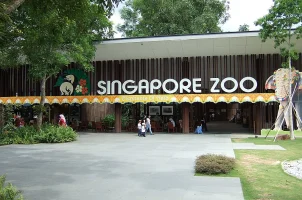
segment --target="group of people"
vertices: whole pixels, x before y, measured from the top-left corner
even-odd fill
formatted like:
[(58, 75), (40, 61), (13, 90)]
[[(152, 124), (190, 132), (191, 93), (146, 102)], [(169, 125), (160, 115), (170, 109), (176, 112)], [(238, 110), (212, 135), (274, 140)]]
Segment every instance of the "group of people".
[[(138, 136), (140, 136), (145, 137), (148, 132), (151, 134), (149, 135), (154, 135), (152, 131), (151, 124), (151, 117), (150, 115), (148, 116), (144, 116), (144, 118), (143, 119), (138, 121), (137, 127), (138, 131)], [(164, 124), (164, 128), (167, 128), (169, 122), (170, 123), (171, 123), (175, 128), (176, 124), (172, 117), (170, 117), (168, 123)], [(154, 118), (154, 122), (155, 121), (158, 123), (163, 123), (163, 120), (159, 117), (158, 113)]]
[[(25, 126), (25, 123), (24, 118), (19, 115), (14, 115), (14, 123), (16, 127), (20, 128)], [(59, 118), (58, 124), (61, 126), (67, 126), (66, 120), (63, 114), (61, 114), (60, 113)], [(37, 116), (34, 116), (34, 120), (30, 120), (29, 124), (32, 125), (34, 125), (35, 124), (37, 120)]]
[[(151, 134), (149, 135), (153, 135), (151, 124), (151, 120), (150, 115), (148, 116), (144, 116), (142, 120), (139, 120), (137, 125), (138, 135), (139, 136), (145, 137), (148, 132)], [(157, 115), (153, 117), (155, 118), (153, 120), (157, 123), (159, 123), (163, 128), (163, 130), (167, 130), (168, 128), (168, 127), (169, 122), (174, 129), (176, 127), (176, 123), (171, 116), (165, 124), (163, 120), (162, 120), (158, 114)], [(204, 119), (201, 120), (201, 125), (198, 123), (201, 128), (202, 126), (202, 130), (207, 132), (207, 128), (206, 123)], [(177, 122), (179, 122), (179, 128), (182, 129), (183, 127), (182, 121), (181, 119)]]
[[(150, 132), (150, 135), (154, 135), (153, 134), (151, 127), (151, 120), (150, 116), (143, 116), (145, 117), (141, 120), (139, 120), (137, 125), (138, 135), (140, 137), (146, 137), (146, 133)], [(208, 131), (208, 130), (205, 118), (202, 118), (200, 122), (196, 122), (195, 127), (196, 127), (195, 132), (196, 133), (200, 134), (204, 132)], [(168, 123), (171, 123), (175, 128), (175, 122), (171, 116)], [(182, 129), (182, 120), (179, 120), (179, 124)]]
[(153, 135), (151, 127), (151, 121), (150, 116), (146, 117), (146, 115), (143, 120), (139, 120), (138, 123), (137, 127), (138, 131), (138, 135), (139, 137), (143, 136), (141, 137), (146, 137), (146, 132), (150, 132), (150, 135)]

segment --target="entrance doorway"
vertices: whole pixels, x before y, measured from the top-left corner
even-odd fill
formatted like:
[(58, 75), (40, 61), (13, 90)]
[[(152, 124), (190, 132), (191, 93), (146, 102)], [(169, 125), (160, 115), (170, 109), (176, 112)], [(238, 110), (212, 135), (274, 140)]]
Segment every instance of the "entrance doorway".
[(181, 104), (175, 103), (169, 103), (171, 104), (163, 103), (138, 103), (134, 104), (122, 104), (122, 130), (132, 131), (136, 131), (136, 127), (139, 119), (143, 121), (146, 117), (150, 116), (152, 126), (155, 130), (155, 132), (169, 132), (167, 124), (172, 120), (174, 121), (174, 128), (175, 128), (174, 132), (182, 132), (182, 126), (181, 122), (182, 116), (182, 108)]
[(195, 103), (191, 104), (190, 111), (190, 126), (194, 126), (200, 122), (204, 118), (206, 121), (209, 132), (240, 132), (242, 133), (253, 132), (254, 127), (253, 126), (253, 108), (252, 103), (228, 103), (222, 102), (218, 103), (214, 103), (208, 102), (210, 103)]

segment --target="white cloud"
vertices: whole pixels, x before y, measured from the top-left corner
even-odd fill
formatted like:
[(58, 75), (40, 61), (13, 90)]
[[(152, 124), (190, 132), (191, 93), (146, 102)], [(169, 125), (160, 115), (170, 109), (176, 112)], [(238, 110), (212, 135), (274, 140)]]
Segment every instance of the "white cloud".
[[(231, 16), (231, 17), (225, 24), (221, 26), (224, 32), (233, 32), (238, 31), (240, 25), (246, 24), (249, 25), (250, 30), (259, 30), (259, 27), (254, 26), (254, 22), (261, 17), (268, 13), (269, 8), (273, 5), (273, 1), (271, 0), (229, 0), (230, 2), (230, 8), (229, 12)], [(115, 38), (121, 38), (121, 33), (118, 33), (116, 29), (116, 25), (120, 23), (120, 25), (123, 21), (120, 17), (120, 10), (124, 5), (122, 2), (115, 10), (113, 15), (110, 19), (114, 24), (114, 29), (117, 33), (115, 34)]]

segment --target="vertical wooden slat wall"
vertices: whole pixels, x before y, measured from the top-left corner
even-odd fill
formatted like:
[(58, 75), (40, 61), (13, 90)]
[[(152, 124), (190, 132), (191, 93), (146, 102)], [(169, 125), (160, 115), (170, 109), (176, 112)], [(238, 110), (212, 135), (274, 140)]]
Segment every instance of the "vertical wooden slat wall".
[[(201, 82), (203, 93), (209, 93), (213, 82), (209, 82), (211, 77), (223, 79), (226, 77), (233, 77), (239, 82), (243, 77), (250, 76), (256, 78), (258, 85), (257, 92), (265, 93), (264, 84), (267, 78), (277, 69), (281, 67), (282, 60), (279, 54), (267, 55), (259, 55), (220, 56), (211, 57), (207, 56), (175, 58), (137, 59), (133, 60), (109, 61), (96, 61), (92, 63), (95, 68), (93, 72), (88, 73), (91, 83), (91, 95), (97, 95), (97, 84), (99, 80), (109, 81), (118, 80), (123, 81), (131, 79), (137, 82), (142, 79), (148, 80), (157, 79), (163, 81), (171, 78), (179, 81), (183, 78), (202, 78)], [(0, 70), (1, 84), (0, 96), (4, 97), (7, 96), (27, 96), (40, 95), (40, 83), (28, 77), (28, 66), (24, 66), (16, 69)], [(46, 95), (53, 96), (60, 95), (59, 87), (54, 87), (57, 77), (52, 77), (47, 81), (46, 88)], [(302, 58), (300, 54), (299, 60), (293, 62), (293, 66), (300, 71), (302, 71)], [(228, 88), (232, 88), (234, 84), (229, 81), (224, 85)], [(246, 82), (245, 85), (248, 88), (252, 87), (250, 82)], [(70, 64), (67, 68), (75, 68), (76, 64)], [(170, 82), (168, 86), (169, 90), (175, 86)], [(240, 93), (244, 92), (238, 88), (235, 92)], [(257, 69), (260, 72), (256, 73)]]

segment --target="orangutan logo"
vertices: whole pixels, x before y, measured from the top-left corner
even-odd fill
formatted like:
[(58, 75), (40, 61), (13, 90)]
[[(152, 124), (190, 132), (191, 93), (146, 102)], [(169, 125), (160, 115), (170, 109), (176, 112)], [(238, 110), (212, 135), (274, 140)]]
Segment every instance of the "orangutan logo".
[(55, 87), (60, 87), (60, 89), (61, 95), (66, 96), (75, 96), (86, 95), (90, 93), (90, 82), (88, 76), (82, 71), (78, 69), (71, 69), (64, 71), (62, 75), (60, 76), (59, 77), (55, 85)]

